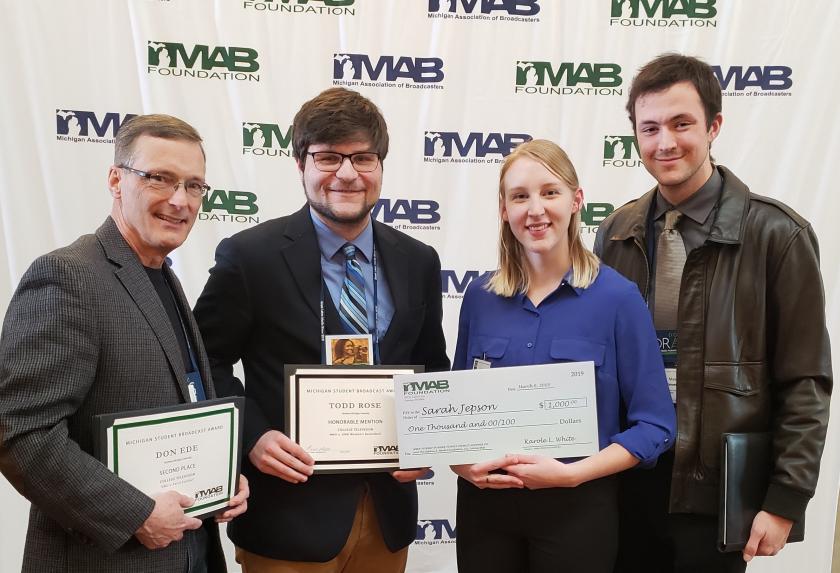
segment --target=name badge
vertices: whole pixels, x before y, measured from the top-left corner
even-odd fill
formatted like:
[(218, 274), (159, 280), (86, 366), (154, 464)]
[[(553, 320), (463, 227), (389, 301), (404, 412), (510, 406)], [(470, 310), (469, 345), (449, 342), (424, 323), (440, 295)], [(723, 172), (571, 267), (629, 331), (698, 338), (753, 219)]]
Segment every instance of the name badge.
[(473, 369), (477, 370), (480, 369), (487, 369), (491, 368), (491, 362), (487, 360), (478, 358), (474, 358), (473, 365)]
[(676, 404), (677, 388), (677, 373), (676, 368), (667, 368), (665, 369), (669, 390), (673, 403)]
[(194, 371), (186, 374), (187, 378), (187, 384), (189, 393), (190, 401), (195, 402), (201, 401), (206, 399), (206, 397), (200, 375), (199, 371)]
[(673, 403), (676, 403), (677, 385), (678, 340), (678, 334), (677, 330), (657, 330), (656, 334), (666, 373), (669, 389)]
[(373, 339), (371, 334), (343, 334), (339, 335), (325, 335), (326, 353), (326, 365), (374, 365)]

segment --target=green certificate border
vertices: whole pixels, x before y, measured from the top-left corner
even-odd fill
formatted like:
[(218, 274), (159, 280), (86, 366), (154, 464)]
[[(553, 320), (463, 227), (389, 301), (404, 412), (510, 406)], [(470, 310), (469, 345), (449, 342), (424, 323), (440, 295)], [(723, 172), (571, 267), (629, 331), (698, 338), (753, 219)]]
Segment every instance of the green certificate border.
[(228, 458), (229, 462), (227, 476), (227, 497), (216, 501), (198, 506), (193, 506), (184, 509), (184, 513), (188, 514), (231, 500), (234, 447), (234, 417), (237, 409), (232, 405), (230, 406), (209, 412), (168, 416), (157, 419), (121, 424), (115, 424), (109, 428), (111, 433), (113, 457), (113, 472), (119, 477), (118, 432), (122, 429), (161, 424), (185, 420), (225, 414), (229, 415), (229, 427), (230, 433)]

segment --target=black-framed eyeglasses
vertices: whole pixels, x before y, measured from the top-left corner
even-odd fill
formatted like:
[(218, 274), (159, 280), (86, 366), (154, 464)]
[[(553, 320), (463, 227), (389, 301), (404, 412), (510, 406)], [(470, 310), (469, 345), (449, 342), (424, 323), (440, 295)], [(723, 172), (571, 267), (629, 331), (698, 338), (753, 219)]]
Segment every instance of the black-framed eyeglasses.
[(331, 151), (320, 151), (316, 152), (307, 152), (307, 155), (313, 156), (313, 161), (316, 168), (321, 171), (328, 172), (335, 172), (340, 169), (345, 159), (349, 159), (354, 169), (360, 173), (365, 173), (374, 171), (378, 166), (380, 162), (379, 154), (375, 152), (361, 152), (349, 154), (344, 154)]
[(166, 173), (148, 172), (140, 170), (124, 165), (119, 165), (119, 169), (124, 169), (132, 173), (145, 180), (147, 186), (152, 189), (159, 192), (169, 192), (170, 196), (177, 192), (178, 187), (183, 184), (186, 192), (193, 197), (203, 197), (212, 187), (201, 180), (180, 180), (173, 175)]

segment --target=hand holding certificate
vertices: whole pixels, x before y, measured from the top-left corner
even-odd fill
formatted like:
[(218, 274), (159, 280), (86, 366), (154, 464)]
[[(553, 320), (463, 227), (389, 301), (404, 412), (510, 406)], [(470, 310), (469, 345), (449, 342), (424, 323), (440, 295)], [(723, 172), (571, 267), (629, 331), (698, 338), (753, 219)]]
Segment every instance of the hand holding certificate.
[(394, 375), (419, 372), (420, 366), (365, 366), (343, 367), (316, 365), (286, 365), (285, 428), (286, 434), (293, 442), (297, 442), (314, 461), (314, 471), (318, 473), (359, 472), (382, 471), (396, 469), (399, 465), (394, 409)]
[(176, 491), (194, 500), (193, 505), (184, 509), (185, 514), (199, 518), (225, 510), (236, 491), (242, 433), (240, 421), (244, 399), (240, 398), (214, 399), (159, 409), (98, 416), (97, 449), (100, 458), (110, 470), (148, 495), (153, 496), (168, 491)]
[(597, 453), (599, 448), (596, 399), (593, 362), (580, 362), (414, 375), (395, 376), (395, 392), (399, 441), (400, 467), (419, 467), (440, 464), (455, 465), (479, 462), (503, 456), (507, 453), (536, 453), (555, 458), (585, 457)]

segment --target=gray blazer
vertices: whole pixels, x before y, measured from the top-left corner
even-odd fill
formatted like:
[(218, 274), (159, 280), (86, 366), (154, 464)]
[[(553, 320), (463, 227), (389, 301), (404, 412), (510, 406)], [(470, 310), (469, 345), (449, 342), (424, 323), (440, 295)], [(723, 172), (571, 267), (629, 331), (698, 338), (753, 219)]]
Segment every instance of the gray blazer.
[[(184, 365), (172, 325), (140, 261), (109, 217), (94, 235), (84, 235), (70, 245), (38, 258), (25, 273), (10, 303), (0, 339), (0, 472), (32, 503), (24, 553), (23, 572), (181, 572), (187, 569), (187, 548), (183, 541), (155, 551), (144, 548), (133, 535), (155, 507), (153, 500), (116, 476), (92, 456), (93, 415), (171, 405), (188, 401)], [(163, 265), (181, 308), (185, 310), (208, 397), (215, 397), (205, 350), (185, 296), (173, 272)], [(210, 520), (205, 524), (211, 539), (210, 571), (225, 571), (216, 525)]]

